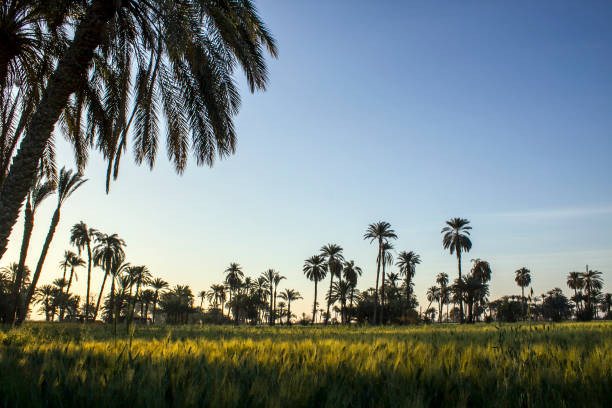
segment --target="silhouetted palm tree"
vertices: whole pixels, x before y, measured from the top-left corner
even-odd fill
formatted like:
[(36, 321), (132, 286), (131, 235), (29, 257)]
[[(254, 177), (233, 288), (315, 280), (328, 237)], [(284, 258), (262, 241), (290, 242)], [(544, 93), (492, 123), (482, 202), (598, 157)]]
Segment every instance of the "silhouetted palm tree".
[(364, 235), (365, 240), (370, 240), (370, 243), (377, 241), (378, 245), (377, 265), (377, 269), (375, 291), (374, 313), (373, 320), (374, 324), (378, 323), (377, 317), (378, 315), (378, 293), (380, 269), (382, 260), (383, 242), (393, 239), (397, 239), (397, 237), (389, 222), (380, 221), (369, 225)]
[[(458, 264), (458, 276), (460, 280), (462, 278), (461, 267), (461, 252), (469, 252), (472, 246), (472, 243), (469, 237), (472, 227), (468, 225), (469, 223), (468, 219), (458, 218), (453, 218), (445, 223), (448, 225), (442, 229), (441, 233), (443, 233), (443, 248), (449, 250), (450, 254), (456, 253)], [(460, 320), (462, 324), (464, 320), (463, 302), (460, 302)]]
[(362, 276), (362, 269), (358, 266), (356, 266), (354, 260), (345, 261), (343, 271), (343, 276), (345, 280), (349, 284), (351, 288), (350, 295), (349, 307), (352, 311), (353, 306), (355, 287), (356, 289), (358, 277)]
[(112, 266), (120, 263), (125, 257), (125, 253), (123, 247), (126, 245), (124, 240), (120, 238), (117, 234), (108, 235), (103, 233), (97, 232), (95, 236), (96, 245), (93, 251), (93, 260), (95, 265), (101, 267), (104, 271), (104, 275), (100, 291), (94, 312), (93, 318), (94, 322), (97, 316), (107, 277), (111, 272)]
[(70, 292), (70, 288), (72, 283), (73, 277), (77, 280), (78, 280), (78, 276), (75, 272), (75, 268), (77, 267), (81, 267), (85, 265), (85, 261), (72, 251), (68, 251), (72, 254), (69, 260), (69, 263), (71, 270), (66, 291), (68, 293)]
[(230, 263), (230, 266), (225, 270), (226, 276), (225, 281), (229, 288), (229, 300), (231, 303), (233, 293), (239, 286), (244, 275), (241, 266), (237, 263)]
[[(92, 253), (91, 244), (97, 232), (94, 228), (90, 228), (82, 221), (73, 226), (71, 230), (70, 243), (77, 247), (80, 256), (82, 250), (87, 249), (87, 254), (88, 260), (86, 299), (86, 305), (90, 304), (90, 289), (91, 279), (92, 257)], [(91, 311), (89, 311), (87, 305), (86, 309), (86, 320), (89, 320)]]
[(386, 265), (387, 266), (393, 265), (393, 256), (391, 252), (393, 249), (393, 245), (387, 241), (383, 242), (382, 253), (383, 258), (382, 265), (382, 271), (381, 294), (381, 305), (382, 305), (381, 309), (380, 318), (381, 322), (384, 322), (384, 316), (385, 294)]
[(410, 304), (411, 289), (412, 279), (414, 278), (416, 267), (416, 265), (421, 263), (421, 257), (413, 251), (403, 251), (398, 254), (396, 265), (399, 269), (400, 273), (405, 277), (406, 295), (406, 310)]
[(151, 281), (151, 286), (154, 291), (153, 306), (153, 311), (152, 322), (155, 323), (156, 319), (156, 315), (157, 305), (159, 301), (160, 297), (160, 292), (169, 287), (167, 282), (160, 278), (156, 278)]
[(478, 258), (476, 259), (472, 259), (473, 265), (471, 272), (472, 275), (483, 283), (489, 282), (491, 279), (491, 275), (492, 273), (490, 265), (488, 262)]
[(203, 303), (207, 296), (207, 292), (204, 290), (203, 290), (198, 293), (198, 298), (200, 298), (200, 309), (203, 310)]
[(344, 258), (342, 254), (343, 248), (336, 244), (327, 244), (321, 248), (321, 255), (326, 258), (327, 268), (330, 275), (330, 285), (329, 290), (327, 296), (327, 310), (325, 322), (323, 323), (328, 324), (329, 318), (329, 311), (331, 303), (331, 296), (330, 296), (332, 289), (334, 276), (340, 278), (342, 270), (342, 265)]
[(287, 301), (287, 325), (291, 325), (291, 302), (293, 302), (297, 300), (302, 299), (302, 297), (299, 292), (299, 291), (292, 289), (286, 289), (280, 293), (279, 297), (284, 300)]
[(36, 211), (45, 199), (55, 192), (55, 181), (38, 177), (34, 185), (27, 195), (26, 204), (24, 212), (24, 227), (17, 273), (13, 286), (13, 309), (8, 323), (13, 323), (19, 308), (20, 295), (19, 290), (22, 284), (23, 276), (25, 268), (25, 264), (31, 236), (34, 225), (34, 218)]
[(523, 267), (515, 271), (515, 281), (520, 288), (521, 286), (522, 293), (521, 298), (522, 296), (522, 301), (524, 305), (523, 308), (523, 316), (527, 315), (526, 314), (526, 305), (524, 293), (524, 289), (531, 283), (531, 274), (530, 270), (525, 267)]
[(325, 259), (322, 255), (313, 255), (305, 261), (303, 268), (303, 272), (308, 279), (314, 282), (315, 287), (314, 296), (313, 307), (312, 324), (315, 323), (317, 303), (317, 288), (318, 282), (322, 281), (325, 277), (327, 273)]
[(142, 287), (147, 285), (151, 283), (152, 276), (150, 272), (146, 266), (142, 265), (138, 266), (132, 266), (127, 270), (131, 280), (131, 284), (136, 284), (136, 293), (135, 293), (130, 314), (130, 324), (133, 319), (134, 311), (135, 311), (136, 301), (139, 297), (141, 292), (140, 292)]
[(569, 288), (574, 290), (574, 300), (576, 304), (577, 311), (580, 311), (580, 307), (581, 305), (579, 293), (584, 287), (584, 281), (582, 277), (582, 273), (574, 271), (569, 273), (567, 277), (567, 284)]
[[(442, 321), (442, 308), (443, 304), (447, 301), (449, 296), (448, 285), (449, 279), (448, 274), (443, 272), (438, 274), (436, 278), (436, 282), (440, 288), (440, 296), (439, 319), (439, 323), (443, 322)], [(447, 321), (448, 319), (448, 306), (447, 308)]]
[(602, 273), (598, 271), (594, 270), (590, 270), (587, 264), (585, 273), (582, 274), (582, 279), (584, 283), (584, 287), (587, 297), (587, 308), (591, 311), (595, 310), (592, 303), (593, 297), (593, 293), (602, 289), (603, 286)]
[(274, 324), (276, 321), (276, 310), (277, 292), (280, 281), (286, 279), (284, 276), (282, 276), (277, 272), (274, 277), (273, 281), (274, 285), (274, 305), (273, 309), (274, 315)]
[(23, 321), (26, 317), (30, 302), (35, 291), (38, 280), (42, 271), (43, 265), (52, 240), (56, 229), (60, 219), (60, 210), (65, 201), (87, 180), (82, 178), (81, 173), (73, 173), (73, 171), (62, 168), (59, 175), (56, 186), (57, 197), (58, 199), (56, 208), (53, 214), (51, 224), (48, 232), (29, 288), (24, 306), (19, 314), (19, 322)]
[[(232, 119), (240, 105), (239, 93), (233, 78), (235, 67), (239, 65), (245, 73), (250, 90), (266, 89), (267, 71), (263, 53), (265, 47), (273, 57), (277, 52), (275, 43), (250, 0), (216, 2), (144, 0), (115, 1), (68, 2), (74, 7), (54, 7), (62, 11), (58, 32), (74, 32), (74, 38), (65, 47), (63, 42), (50, 43), (63, 51), (60, 58), (46, 60), (55, 70), (46, 82), (44, 96), (35, 108), (0, 192), (0, 257), (5, 253), (11, 228), (16, 222), (19, 210), (35, 177), (38, 164), (52, 136), (54, 126), (70, 102), (70, 96), (81, 90), (96, 90), (88, 83), (93, 72), (95, 81), (105, 75), (116, 77), (107, 87), (119, 89), (115, 94), (126, 95), (115, 102), (123, 107), (115, 120), (124, 126), (112, 126), (113, 132), (109, 131), (106, 110), (89, 110), (97, 114), (95, 120), (88, 124), (93, 135), (100, 135), (95, 145), (100, 146), (105, 158), (117, 161), (125, 146), (125, 140), (130, 121), (127, 117), (128, 96), (134, 99), (134, 127), (136, 160), (152, 166), (156, 156), (159, 120), (165, 117), (168, 130), (167, 144), (169, 156), (179, 172), (184, 171), (190, 146), (198, 164), (212, 164), (217, 155), (223, 157), (234, 152), (236, 135)], [(27, 20), (28, 26), (21, 30), (36, 32), (37, 26), (48, 23), (44, 15)], [(0, 59), (0, 70), (13, 66), (16, 56), (8, 56), (6, 63)], [(109, 65), (115, 69), (98, 72), (97, 68)], [(148, 67), (144, 62), (143, 55), (150, 55)], [(136, 78), (132, 92), (130, 78)], [(86, 105), (97, 105), (99, 97), (95, 101)]]

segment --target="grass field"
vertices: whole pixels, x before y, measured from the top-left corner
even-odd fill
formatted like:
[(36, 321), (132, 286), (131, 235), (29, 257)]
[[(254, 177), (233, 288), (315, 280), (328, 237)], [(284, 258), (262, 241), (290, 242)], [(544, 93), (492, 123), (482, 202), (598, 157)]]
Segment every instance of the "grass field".
[(122, 326), (117, 339), (113, 339), (111, 327), (31, 323), (17, 330), (0, 332), (0, 405), (8, 407), (53, 406), (58, 407), (152, 407), (171, 406), (246, 407), (354, 407), (485, 406), (507, 407), (538, 406), (558, 407), (569, 406), (612, 407), (612, 323), (584, 323), (503, 325), (384, 327), (158, 327), (136, 328), (130, 336)]

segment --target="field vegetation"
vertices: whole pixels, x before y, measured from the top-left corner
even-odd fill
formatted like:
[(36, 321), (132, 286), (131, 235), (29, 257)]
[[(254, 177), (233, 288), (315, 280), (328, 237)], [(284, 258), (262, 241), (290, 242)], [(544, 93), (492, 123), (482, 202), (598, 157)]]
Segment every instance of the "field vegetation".
[(143, 407), (172, 406), (249, 407), (297, 407), (318, 406), (341, 407), (396, 406), (548, 406), (552, 407), (573, 406), (608, 407), (612, 405), (612, 324), (608, 322), (533, 324), (420, 325), (407, 327), (315, 326), (270, 327), (192, 326), (137, 326), (114, 337), (109, 325), (30, 323), (0, 334), (0, 404), (7, 407), (32, 406)]

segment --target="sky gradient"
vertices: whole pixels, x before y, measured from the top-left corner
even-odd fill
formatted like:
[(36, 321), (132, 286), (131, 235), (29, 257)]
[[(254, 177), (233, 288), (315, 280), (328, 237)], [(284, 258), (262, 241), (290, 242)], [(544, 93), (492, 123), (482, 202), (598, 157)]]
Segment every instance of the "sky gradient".
[[(363, 289), (374, 285), (376, 248), (361, 238), (369, 222), (389, 221), (397, 232), (396, 250), (415, 250), (424, 260), (416, 269), (415, 290), (424, 309), (428, 305), (423, 295), (440, 271), (456, 277), (456, 258), (442, 249), (440, 231), (447, 218), (467, 217), (473, 225), (473, 250), (465, 256), (464, 270), (472, 257), (486, 259), (492, 265), (491, 298), (519, 293), (512, 273), (522, 265), (532, 270), (532, 285), (537, 295), (559, 286), (569, 295), (564, 279), (570, 270), (584, 271), (585, 264), (604, 273), (605, 291), (612, 291), (612, 74), (612, 8), (604, 2), (437, 2), (371, 2), (346, 0), (330, 2), (258, 1), (259, 11), (279, 43), (279, 60), (269, 60), (270, 80), (268, 91), (250, 96), (241, 76), (243, 106), (235, 120), (239, 137), (236, 154), (210, 168), (197, 168), (193, 161), (182, 176), (175, 175), (161, 147), (154, 171), (133, 165), (132, 156), (126, 156), (109, 195), (104, 192), (105, 166), (99, 154), (93, 152), (85, 174), (89, 181), (67, 201), (39, 283), (48, 283), (61, 274), (58, 264), (68, 244), (70, 226), (81, 220), (105, 233), (117, 233), (127, 241), (127, 262), (147, 265), (153, 275), (173, 284), (189, 284), (195, 293), (223, 280), (223, 272), (230, 262), (239, 262), (247, 275), (255, 276), (272, 267), (288, 278), (280, 286), (298, 289), (305, 299), (291, 306), (297, 315), (310, 311), (314, 287), (302, 274), (303, 261), (326, 243), (336, 243), (365, 271), (357, 286)], [(55, 203), (54, 196), (38, 211), (27, 263), (34, 270)], [(20, 218), (1, 266), (17, 260), (22, 228)], [(73, 166), (70, 149), (58, 140), (58, 163)], [(74, 289), (84, 297), (86, 268), (82, 268)], [(102, 280), (102, 271), (96, 267), (91, 281), (95, 292)]]

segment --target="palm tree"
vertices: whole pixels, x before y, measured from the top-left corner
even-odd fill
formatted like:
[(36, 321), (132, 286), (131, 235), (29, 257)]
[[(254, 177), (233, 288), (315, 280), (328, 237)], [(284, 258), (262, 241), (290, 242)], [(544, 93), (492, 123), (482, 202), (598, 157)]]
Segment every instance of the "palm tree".
[(225, 270), (226, 276), (225, 281), (229, 288), (229, 300), (231, 304), (232, 299), (232, 295), (234, 291), (240, 284), (244, 275), (241, 266), (237, 263), (230, 263), (230, 266)]
[(210, 286), (209, 296), (212, 295), (214, 300), (214, 307), (218, 310), (220, 305), (221, 314), (223, 317), (223, 307), (225, 300), (225, 286), (221, 284), (214, 284)]
[(398, 254), (396, 265), (399, 269), (401, 275), (405, 276), (406, 296), (406, 308), (408, 308), (410, 304), (411, 288), (411, 284), (415, 274), (416, 269), (416, 265), (421, 263), (421, 257), (413, 251), (405, 252), (407, 251), (403, 251)]
[(297, 300), (302, 299), (302, 297), (299, 292), (299, 291), (292, 289), (285, 289), (284, 291), (279, 294), (279, 297), (287, 302), (287, 325), (291, 325), (291, 302), (293, 302)]
[(585, 273), (582, 274), (582, 279), (584, 283), (584, 287), (587, 297), (587, 307), (590, 312), (594, 311), (592, 300), (594, 292), (601, 290), (603, 286), (602, 273), (598, 271), (594, 270), (590, 270), (587, 264)]
[(393, 239), (397, 239), (397, 237), (389, 222), (381, 221), (369, 225), (364, 235), (365, 240), (370, 240), (370, 243), (377, 241), (378, 243), (377, 267), (375, 291), (374, 313), (373, 318), (374, 325), (378, 323), (377, 317), (378, 311), (378, 293), (380, 269), (383, 258), (383, 242)]
[[(115, 293), (116, 282), (120, 276), (130, 268), (130, 263), (124, 262), (125, 258), (124, 252), (119, 255), (117, 255), (112, 258), (110, 266), (111, 284), (110, 302), (111, 308), (111, 315), (113, 322), (115, 336), (117, 329), (117, 318), (120, 310), (119, 306), (119, 302)], [(124, 285), (131, 285), (131, 279), (127, 278)]]
[[(436, 278), (436, 282), (440, 288), (440, 296), (439, 319), (439, 323), (443, 322), (442, 321), (442, 306), (444, 302), (448, 300), (448, 287), (449, 279), (448, 274), (443, 272), (438, 274)], [(448, 319), (448, 306), (447, 308), (447, 321)]]
[(354, 293), (357, 283), (358, 277), (362, 276), (362, 269), (358, 266), (356, 266), (354, 260), (344, 262), (343, 274), (344, 280), (349, 284), (351, 288), (350, 297), (350, 309), (352, 310), (353, 307)]
[(154, 290), (153, 305), (153, 310), (152, 323), (155, 323), (157, 304), (159, 301), (159, 296), (161, 291), (168, 288), (169, 284), (161, 278), (156, 278), (151, 281), (151, 286)]
[(206, 298), (208, 294), (208, 292), (204, 290), (203, 290), (198, 293), (198, 297), (200, 298), (200, 310), (203, 310), (203, 303)]
[(87, 260), (88, 258), (87, 267), (87, 278), (86, 301), (86, 320), (89, 320), (90, 314), (91, 311), (88, 310), (90, 302), (90, 287), (91, 279), (92, 253), (91, 244), (97, 232), (94, 228), (89, 228), (82, 220), (80, 222), (74, 225), (71, 230), (70, 243), (77, 247), (79, 256), (82, 250), (87, 249)]
[(67, 251), (71, 253), (71, 258), (70, 256), (69, 262), (71, 270), (69, 278), (66, 292), (69, 293), (73, 278), (74, 277), (78, 281), (78, 277), (75, 272), (75, 268), (84, 266), (85, 264), (84, 260), (78, 256), (78, 255), (71, 251)]
[(327, 311), (325, 320), (324, 324), (328, 324), (330, 314), (329, 313), (331, 302), (331, 296), (330, 296), (332, 289), (334, 276), (340, 278), (342, 270), (342, 263), (344, 259), (342, 254), (343, 248), (336, 244), (328, 244), (320, 248), (322, 257), (326, 258), (328, 272), (330, 273), (330, 284), (329, 291), (327, 297), (328, 300), (327, 305)]
[(569, 288), (574, 290), (574, 294), (575, 294), (574, 298), (576, 305), (577, 311), (580, 311), (580, 303), (579, 298), (578, 291), (581, 291), (584, 287), (584, 281), (582, 277), (582, 273), (574, 271), (569, 273), (567, 277), (567, 284)]
[(307, 259), (306, 258), (303, 268), (303, 272), (309, 280), (314, 282), (315, 287), (313, 307), (312, 324), (315, 323), (317, 303), (317, 286), (318, 282), (323, 280), (327, 273), (325, 262), (325, 258), (321, 255), (314, 255)]
[[(467, 224), (471, 223), (467, 219), (459, 218), (453, 218), (445, 223), (448, 225), (442, 229), (441, 233), (443, 233), (443, 248), (449, 250), (450, 254), (456, 253), (458, 264), (458, 276), (460, 280), (462, 278), (461, 267), (461, 255), (462, 251), (469, 252), (472, 246), (469, 230), (473, 228)], [(460, 302), (460, 322), (463, 323), (464, 319), (463, 302)]]
[[(90, 84), (103, 75), (103, 71), (121, 81), (109, 80), (108, 87), (118, 89), (115, 93), (124, 96), (116, 101), (118, 115), (111, 132), (103, 110), (98, 111), (97, 120), (88, 124), (101, 138), (97, 143), (106, 158), (116, 163), (125, 146), (125, 139), (130, 122), (126, 117), (128, 96), (134, 95), (134, 120), (136, 160), (152, 166), (156, 156), (159, 118), (166, 117), (168, 132), (168, 153), (178, 172), (184, 171), (190, 145), (199, 165), (212, 165), (217, 155), (224, 157), (234, 152), (236, 135), (232, 119), (240, 105), (239, 94), (233, 78), (235, 66), (240, 66), (245, 73), (250, 90), (266, 89), (267, 72), (263, 51), (265, 47), (273, 57), (277, 55), (276, 44), (250, 1), (215, 2), (144, 0), (113, 1), (69, 2), (72, 7), (55, 7), (61, 11), (58, 32), (74, 32), (74, 38), (64, 47), (57, 42), (49, 44), (63, 51), (60, 58), (47, 60), (47, 64), (56, 68), (45, 84), (44, 97), (36, 104), (17, 152), (0, 191), (0, 257), (5, 253), (9, 236), (52, 134), (54, 126), (71, 101), (70, 96), (96, 89)], [(24, 31), (37, 32), (36, 26), (53, 22), (34, 16)], [(17, 61), (14, 55), (0, 61), (0, 71)], [(134, 83), (134, 92), (130, 92), (131, 77), (138, 78)], [(20, 2), (30, 10), (34, 2)], [(148, 66), (144, 63), (146, 53), (151, 56)], [(92, 96), (91, 106), (97, 105), (98, 98)], [(111, 71), (100, 68), (109, 65), (116, 69)], [(75, 102), (74, 110), (85, 104)], [(89, 81), (91, 72), (95, 80)], [(163, 108), (163, 116), (158, 110)]]
[(151, 273), (146, 266), (142, 265), (138, 266), (132, 266), (128, 269), (128, 273), (131, 279), (131, 284), (136, 284), (136, 293), (135, 293), (130, 314), (130, 322), (132, 321), (135, 309), (136, 304), (136, 300), (139, 298), (140, 294), (141, 287), (150, 284), (152, 277)]
[(521, 268), (515, 271), (515, 281), (520, 288), (521, 286), (522, 293), (521, 297), (524, 304), (523, 311), (523, 315), (526, 316), (526, 305), (524, 293), (524, 289), (531, 283), (531, 274), (530, 270), (525, 267), (521, 267)]
[(19, 288), (21, 287), (25, 268), (25, 264), (31, 236), (34, 225), (34, 218), (36, 211), (45, 199), (55, 192), (55, 181), (47, 179), (43, 180), (40, 176), (34, 185), (27, 195), (24, 216), (24, 228), (17, 273), (13, 287), (13, 309), (8, 323), (13, 323), (19, 307), (19, 298), (20, 300)]
[(45, 315), (45, 320), (50, 322), (51, 312), (51, 305), (55, 294), (55, 290), (52, 285), (47, 284), (43, 285), (36, 290), (35, 301), (42, 304)]
[[(430, 309), (431, 305), (434, 301), (439, 301), (441, 295), (440, 290), (441, 289), (436, 286), (432, 286), (427, 290), (426, 295), (426, 297), (429, 302), (429, 304), (426, 310), (426, 312)], [(434, 315), (435, 313), (435, 309), (433, 309), (434, 311)]]
[(343, 280), (338, 280), (340, 281), (335, 282), (329, 295), (330, 299), (330, 303), (334, 303), (339, 300), (341, 307), (340, 309), (341, 313), (341, 322), (344, 323), (346, 322), (346, 304), (347, 300), (350, 295), (351, 287), (347, 281)]
[(274, 324), (276, 320), (276, 310), (277, 292), (278, 286), (281, 280), (287, 279), (283, 276), (282, 276), (277, 272), (274, 277), (273, 284), (274, 282), (274, 305), (273, 309), (274, 313)]
[(386, 267), (387, 266), (391, 266), (393, 263), (393, 256), (391, 252), (394, 248), (392, 244), (387, 241), (383, 242), (382, 253), (383, 258), (382, 265), (382, 271), (381, 294), (381, 309), (380, 318), (381, 322), (384, 322), (384, 316), (385, 294)]
[(95, 236), (96, 245), (93, 251), (93, 260), (95, 265), (103, 268), (104, 274), (103, 280), (94, 312), (93, 318), (94, 322), (97, 316), (107, 277), (111, 271), (112, 266), (119, 263), (119, 259), (123, 260), (125, 257), (125, 253), (123, 248), (126, 244), (124, 240), (120, 238), (117, 234), (108, 235), (103, 233), (97, 232)]
[(473, 262), (473, 266), (471, 270), (471, 274), (483, 283), (489, 282), (491, 279), (491, 275), (492, 273), (490, 265), (488, 262), (478, 258), (470, 260)]
[(63, 204), (77, 189), (83, 185), (87, 180), (82, 178), (81, 173), (73, 173), (73, 171), (62, 168), (59, 175), (56, 186), (57, 197), (58, 199), (56, 208), (52, 217), (52, 220), (36, 267), (32, 281), (28, 290), (25, 303), (19, 314), (19, 321), (22, 322), (27, 314), (30, 302), (35, 291), (37, 283), (41, 273), (44, 262), (60, 218), (60, 209)]

